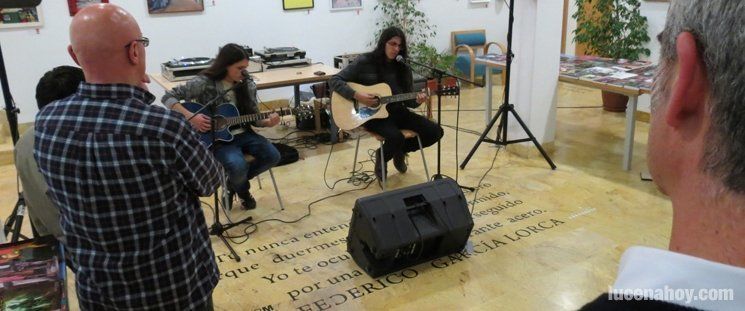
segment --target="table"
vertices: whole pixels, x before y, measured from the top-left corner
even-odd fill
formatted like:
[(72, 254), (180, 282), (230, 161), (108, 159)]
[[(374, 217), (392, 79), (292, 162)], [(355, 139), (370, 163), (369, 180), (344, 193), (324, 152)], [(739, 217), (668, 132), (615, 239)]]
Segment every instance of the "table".
[[(631, 167), (635, 129), (635, 115), (639, 95), (650, 93), (654, 71), (657, 67), (649, 62), (639, 61), (634, 62), (589, 56), (576, 57), (569, 55), (561, 55), (559, 81), (595, 88), (605, 91), (616, 93), (628, 96), (630, 100), (626, 110), (626, 132), (624, 144), (624, 157), (622, 163), (623, 169), (629, 171)], [(476, 62), (489, 67), (502, 69), (506, 67), (506, 55), (492, 54), (476, 57)], [(492, 117), (492, 84), (491, 75), (486, 74), (486, 82), (485, 102), (486, 108), (486, 120), (487, 126)]]
[[(295, 102), (295, 106), (298, 106), (300, 102), (300, 95), (299, 86), (302, 84), (314, 83), (327, 81), (333, 75), (341, 71), (336, 68), (322, 64), (311, 64), (313, 65), (302, 67), (291, 67), (272, 69), (266, 71), (250, 74), (259, 90), (266, 89), (289, 86), (293, 86)], [(186, 83), (186, 81), (179, 81), (173, 82), (164, 78), (161, 73), (152, 73), (148, 76), (166, 90), (169, 90), (175, 87)], [(324, 75), (315, 75), (314, 73), (319, 71), (324, 72)]]

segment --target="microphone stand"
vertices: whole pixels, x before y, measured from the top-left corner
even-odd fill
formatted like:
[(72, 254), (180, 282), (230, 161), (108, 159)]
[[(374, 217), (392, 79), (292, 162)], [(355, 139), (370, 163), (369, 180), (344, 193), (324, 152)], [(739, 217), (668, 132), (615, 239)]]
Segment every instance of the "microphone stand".
[[(242, 72), (244, 79), (234, 85), (230, 88), (218, 93), (214, 98), (207, 103), (203, 105), (203, 107), (194, 112), (192, 116), (187, 119), (188, 122), (207, 108), (212, 107), (209, 109), (215, 110), (211, 108), (213, 108), (214, 104), (218, 99), (223, 97), (231, 91), (235, 90), (238, 86), (242, 85), (248, 81), (253, 81), (253, 79), (249, 76), (247, 72)], [(213, 137), (213, 143), (214, 141), (214, 130), (212, 131)], [(211, 114), (214, 115), (214, 111), (212, 111)], [(213, 119), (210, 121), (214, 123)], [(210, 124), (213, 125), (215, 124)]]
[[(412, 70), (414, 70), (409, 63), (428, 69), (437, 78), (437, 110), (438, 114), (437, 119), (437, 123), (441, 128), (441, 111), (442, 99), (441, 92), (443, 88), (442, 83), (443, 77), (452, 77), (456, 79), (476, 86), (483, 87), (482, 85), (470, 80), (465, 79), (441, 69), (409, 59), (405, 59), (399, 55), (396, 60), (404, 64)], [(433, 179), (441, 179), (444, 177), (441, 173), (441, 140), (438, 140), (437, 145), (437, 173), (431, 177)], [(459, 187), (468, 190), (472, 192), (475, 191), (475, 187), (470, 187), (459, 185)], [(429, 78), (430, 78), (430, 75), (424, 75)]]
[[(226, 246), (236, 261), (240, 262), (241, 258), (230, 244), (225, 236), (225, 232), (230, 229), (239, 225), (249, 223), (253, 218), (249, 216), (239, 221), (224, 225), (220, 223), (219, 210), (220, 199), (217, 191), (214, 192), (214, 222), (209, 230), (209, 235), (214, 235), (220, 238)], [(208, 149), (214, 154), (216, 147), (216, 127), (215, 116), (216, 112), (215, 105), (218, 99), (222, 98), (229, 92), (247, 83), (248, 77), (242, 81), (236, 84), (230, 88), (221, 92), (215, 97), (195, 112), (193, 114), (187, 121), (189, 121), (209, 107), (209, 113), (211, 125), (210, 130), (210, 134), (212, 138), (212, 144)], [(226, 180), (225, 178), (221, 178), (221, 186), (224, 191), (228, 191)], [(223, 205), (227, 202), (224, 202), (225, 198), (223, 198)]]
[[(5, 64), (1, 46), (0, 47), (0, 82), (4, 97), (6, 114), (10, 130), (12, 140), (14, 147), (19, 139), (19, 133), (17, 115), (20, 111), (16, 106), (13, 98), (10, 92)], [(22, 237), (28, 239), (20, 233), (26, 208), (23, 192), (19, 190), (18, 195), (18, 199), (13, 210), (4, 225), (3, 233), (5, 237), (12, 231), (12, 237), (11, 242), (17, 242)], [(33, 236), (38, 235), (32, 222), (31, 224)], [(17, 175), (16, 173), (18, 183), (18, 172)]]
[[(499, 108), (497, 112), (470, 151), (465, 159), (459, 167), (463, 170), (482, 142), (492, 143), (498, 146), (505, 146), (512, 144), (526, 142), (532, 142), (552, 169), (555, 170), (556, 166), (529, 129), (514, 109), (514, 105), (509, 102), (511, 74), (511, 66), (514, 55), (512, 51), (512, 41), (514, 17), (514, 0), (510, 0), (509, 9), (509, 15), (507, 39), (508, 43), (506, 58), (506, 78), (504, 90), (504, 102)], [(509, 112), (513, 115), (529, 138), (512, 140), (508, 140), (507, 129), (508, 131), (508, 116)], [(490, 139), (486, 137), (498, 119), (499, 121), (496, 138)]]

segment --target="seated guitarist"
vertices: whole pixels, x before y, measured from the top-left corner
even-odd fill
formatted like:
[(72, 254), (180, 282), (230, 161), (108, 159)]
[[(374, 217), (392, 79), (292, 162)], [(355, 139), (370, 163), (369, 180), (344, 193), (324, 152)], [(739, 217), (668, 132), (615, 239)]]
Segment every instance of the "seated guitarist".
[[(394, 95), (413, 91), (413, 77), (412, 72), (409, 68), (395, 60), (398, 55), (407, 57), (406, 37), (402, 30), (396, 27), (389, 27), (383, 31), (373, 51), (362, 55), (336, 75), (329, 80), (331, 89), (349, 100), (355, 99), (360, 103), (370, 106), (374, 106), (378, 103), (375, 95), (362, 92), (357, 92), (347, 85), (347, 81), (366, 85), (371, 85), (379, 83), (385, 83), (389, 85)], [(364, 128), (385, 138), (384, 147), (384, 160), (386, 164), (392, 158), (396, 169), (401, 173), (405, 173), (407, 169), (405, 154), (420, 149), (415, 138), (406, 140), (399, 130), (404, 129), (411, 130), (419, 134), (423, 147), (427, 147), (437, 142), (443, 135), (442, 128), (428, 119), (407, 109), (407, 107), (416, 107), (428, 99), (425, 93), (417, 95), (416, 101), (391, 103), (386, 106), (390, 117), (383, 119), (372, 119), (363, 124)], [(387, 169), (387, 165), (381, 168), (379, 148), (375, 156), (375, 173), (380, 183)]]
[[(211, 66), (203, 71), (196, 77), (184, 84), (166, 92), (162, 99), (164, 105), (181, 113), (188, 119), (194, 114), (180, 104), (180, 101), (196, 102), (202, 104), (206, 104), (222, 93), (239, 83), (243, 84), (217, 100), (216, 105), (227, 103), (235, 105), (241, 115), (258, 113), (256, 84), (251, 80), (244, 80), (242, 71), (248, 67), (248, 56), (241, 46), (230, 43), (221, 48)], [(277, 149), (265, 138), (254, 131), (249, 124), (229, 130), (235, 136), (231, 142), (215, 142), (214, 155), (228, 172), (229, 185), (232, 191), (238, 195), (242, 202), (242, 209), (252, 209), (256, 208), (256, 202), (249, 192), (250, 185), (247, 181), (274, 166), (280, 161), (280, 155)], [(193, 127), (201, 132), (208, 132), (211, 126), (208, 110), (190, 120)], [(276, 125), (281, 121), (276, 113), (272, 113), (269, 118), (257, 121), (250, 124), (259, 127), (271, 127)], [(249, 164), (244, 158), (244, 152), (252, 155), (256, 159)]]

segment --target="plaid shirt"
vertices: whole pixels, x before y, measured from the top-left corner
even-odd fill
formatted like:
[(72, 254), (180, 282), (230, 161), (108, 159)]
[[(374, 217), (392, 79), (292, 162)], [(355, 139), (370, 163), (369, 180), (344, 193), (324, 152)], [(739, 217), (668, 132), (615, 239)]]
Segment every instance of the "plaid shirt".
[(61, 223), (73, 264), (77, 267), (76, 280), (78, 296), (82, 310), (144, 310), (148, 309), (189, 310), (203, 306), (218, 282), (218, 271), (198, 197), (212, 194), (218, 185), (222, 169), (200, 142), (197, 135), (182, 115), (151, 104), (155, 97), (146, 91), (124, 84), (92, 84), (82, 83), (74, 95), (46, 106), (36, 117), (35, 157), (49, 187), (52, 200), (61, 210)]

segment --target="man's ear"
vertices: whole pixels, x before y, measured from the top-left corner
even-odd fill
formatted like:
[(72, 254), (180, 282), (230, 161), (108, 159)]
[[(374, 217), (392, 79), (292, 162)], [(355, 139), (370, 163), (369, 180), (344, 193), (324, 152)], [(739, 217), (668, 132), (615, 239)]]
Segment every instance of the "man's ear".
[(71, 45), (70, 46), (69, 44), (67, 49), (69, 54), (75, 63), (79, 66), (80, 66), (80, 64), (75, 53), (74, 52)]
[(699, 112), (703, 112), (708, 89), (708, 82), (705, 64), (699, 51), (697, 45), (696, 40), (693, 34), (689, 32), (682, 32), (677, 38), (676, 42), (677, 62), (678, 60), (676, 76), (671, 89), (667, 112), (665, 117), (668, 124), (673, 127), (678, 127), (689, 117)]
[(141, 43), (136, 41), (132, 43), (132, 44), (128, 49), (128, 57), (130, 64), (134, 65), (138, 65), (142, 60), (141, 57), (142, 56), (138, 49), (136, 45), (137, 45)]

